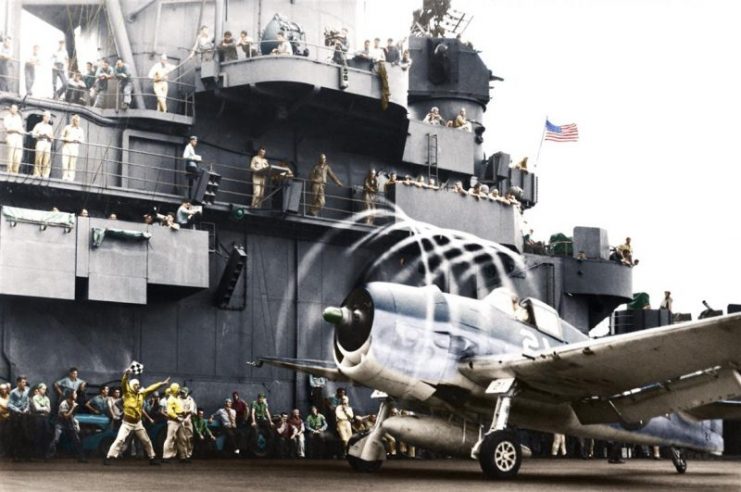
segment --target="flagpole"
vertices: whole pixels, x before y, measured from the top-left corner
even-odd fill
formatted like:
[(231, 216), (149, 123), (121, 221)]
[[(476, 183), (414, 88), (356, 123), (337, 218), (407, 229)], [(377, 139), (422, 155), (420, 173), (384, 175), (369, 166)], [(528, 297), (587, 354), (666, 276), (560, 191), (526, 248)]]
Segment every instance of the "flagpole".
[(547, 127), (548, 117), (546, 114), (546, 122), (543, 126), (543, 131), (541, 136), (541, 140), (539, 146), (535, 161), (535, 164), (533, 170), (537, 170), (538, 162), (539, 164), (539, 159), (544, 141), (544, 140), (545, 135)]

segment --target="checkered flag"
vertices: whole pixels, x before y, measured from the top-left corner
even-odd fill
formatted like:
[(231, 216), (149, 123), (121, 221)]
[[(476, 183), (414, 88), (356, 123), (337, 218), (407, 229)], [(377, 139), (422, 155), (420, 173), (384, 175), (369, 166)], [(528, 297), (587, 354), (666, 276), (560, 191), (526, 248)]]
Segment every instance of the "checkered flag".
[(132, 374), (137, 376), (142, 374), (143, 373), (144, 365), (136, 361), (134, 361), (130, 364), (129, 368)]

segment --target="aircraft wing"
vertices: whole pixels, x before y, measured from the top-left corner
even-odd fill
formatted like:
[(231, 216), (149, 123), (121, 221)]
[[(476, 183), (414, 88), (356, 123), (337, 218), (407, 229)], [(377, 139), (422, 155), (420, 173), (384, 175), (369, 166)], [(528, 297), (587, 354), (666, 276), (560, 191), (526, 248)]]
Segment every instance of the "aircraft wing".
[(729, 420), (741, 420), (741, 401), (719, 401), (691, 409), (687, 413), (696, 418), (702, 420), (720, 419)]
[(649, 417), (680, 410), (687, 410), (716, 401), (741, 396), (741, 374), (737, 371), (741, 366), (741, 313), (674, 325), (566, 345), (532, 354), (511, 354), (472, 358), (461, 363), (460, 372), (485, 387), (498, 378), (515, 378), (527, 388), (545, 395), (552, 401), (570, 402), (582, 424), (623, 421), (636, 422)]
[(337, 381), (351, 381), (347, 377), (340, 372), (334, 362), (309, 359), (297, 359), (278, 357), (260, 357), (257, 362), (249, 362), (248, 364), (256, 367), (260, 367), (265, 363), (275, 366), (301, 372), (307, 373), (317, 377), (323, 377), (330, 380)]

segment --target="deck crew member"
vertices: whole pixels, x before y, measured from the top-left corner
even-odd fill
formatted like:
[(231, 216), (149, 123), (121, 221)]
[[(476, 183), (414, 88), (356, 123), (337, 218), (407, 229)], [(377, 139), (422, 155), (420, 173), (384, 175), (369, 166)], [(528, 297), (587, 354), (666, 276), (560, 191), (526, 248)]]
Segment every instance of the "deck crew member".
[(137, 379), (129, 379), (130, 369), (127, 368), (122, 377), (121, 386), (123, 390), (123, 421), (119, 429), (116, 439), (109, 449), (104, 464), (110, 464), (110, 458), (116, 458), (121, 454), (128, 436), (132, 431), (142, 444), (150, 460), (150, 464), (155, 465), (159, 464), (155, 459), (155, 455), (152, 444), (142, 423), (142, 411), (143, 403), (149, 395), (170, 381), (169, 377), (164, 381), (153, 384), (142, 390)]
[(64, 128), (61, 137), (63, 142), (62, 153), (62, 164), (63, 172), (62, 179), (66, 181), (75, 181), (75, 176), (76, 164), (79, 153), (79, 144), (84, 142), (84, 133), (80, 125), (80, 116), (76, 114), (71, 116), (71, 123)]
[(352, 427), (351, 423), (354, 417), (353, 409), (349, 406), (349, 400), (347, 396), (342, 396), (340, 405), (338, 405), (335, 411), (337, 426), (336, 428), (338, 436), (341, 442), (343, 456), (346, 452), (348, 443), (352, 434)]
[(7, 172), (15, 174), (19, 173), (23, 150), (23, 140), (24, 130), (22, 117), (18, 111), (18, 106), (14, 103), (10, 108), (10, 113), (4, 119), (4, 124), (6, 132), (6, 140), (8, 148), (8, 155), (6, 163), (7, 168)]
[(163, 53), (160, 57), (160, 61), (151, 68), (149, 72), (148, 77), (152, 79), (153, 83), (153, 90), (157, 100), (157, 111), (162, 112), (167, 112), (168, 79), (168, 75), (175, 67), (167, 62), (167, 56)]
[(266, 178), (266, 173), (270, 166), (266, 158), (265, 159), (266, 151), (264, 147), (260, 147), (257, 154), (252, 157), (250, 164), (250, 171), (252, 172), (253, 194), (251, 204), (251, 208), (261, 208), (265, 190)]
[(181, 387), (181, 401), (183, 408), (183, 413), (184, 417), (183, 424), (183, 428), (185, 439), (184, 443), (187, 461), (191, 458), (193, 451), (194, 425), (193, 421), (197, 414), (197, 405), (194, 399), (192, 398), (190, 389), (187, 387)]
[(46, 110), (42, 116), (42, 121), (36, 124), (32, 131), (32, 135), (36, 140), (34, 169), (33, 176), (48, 178), (50, 174), (51, 168), (50, 164), (51, 158), (51, 142), (53, 138), (53, 129), (50, 123), (51, 113)]
[(326, 202), (325, 197), (325, 190), (328, 177), (332, 179), (337, 186), (343, 186), (342, 182), (340, 181), (331, 169), (329, 165), (325, 154), (321, 154), (319, 160), (312, 169), (309, 176), (309, 181), (311, 185), (312, 202), (309, 208), (309, 215), (318, 216)]
[(187, 454), (185, 442), (186, 438), (186, 432), (183, 423), (185, 419), (185, 413), (180, 395), (180, 385), (176, 383), (172, 383), (167, 391), (169, 395), (167, 401), (167, 435), (163, 449), (163, 460), (173, 459), (177, 453), (181, 462), (187, 460)]
[(363, 187), (363, 199), (364, 205), (368, 214), (365, 219), (365, 223), (369, 225), (373, 224), (375, 216), (374, 212), (376, 207), (376, 197), (379, 187), (375, 169), (370, 169), (365, 179)]

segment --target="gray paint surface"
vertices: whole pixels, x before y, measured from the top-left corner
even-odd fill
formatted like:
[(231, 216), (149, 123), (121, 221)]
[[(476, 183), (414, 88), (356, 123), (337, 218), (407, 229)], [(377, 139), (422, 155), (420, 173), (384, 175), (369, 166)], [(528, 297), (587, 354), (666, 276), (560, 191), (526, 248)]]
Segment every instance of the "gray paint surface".
[(5, 294), (64, 299), (75, 299), (75, 231), (66, 232), (64, 228), (50, 226), (43, 229), (37, 224), (18, 222), (13, 226), (3, 214), (0, 218), (0, 293)]

